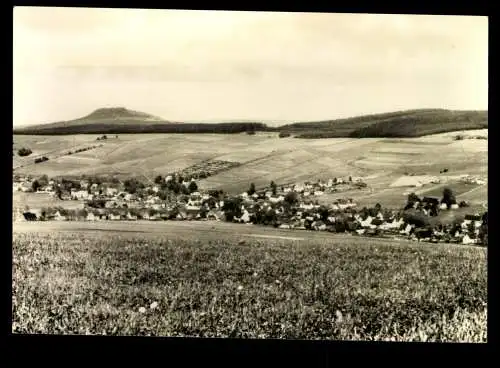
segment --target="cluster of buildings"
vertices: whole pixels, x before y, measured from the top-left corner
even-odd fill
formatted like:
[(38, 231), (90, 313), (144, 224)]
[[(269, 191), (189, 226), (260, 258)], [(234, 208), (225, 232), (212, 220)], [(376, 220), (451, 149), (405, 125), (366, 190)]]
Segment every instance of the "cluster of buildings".
[[(321, 205), (311, 197), (318, 196), (328, 191), (333, 192), (336, 187), (362, 182), (353, 178), (349, 180), (341, 179), (331, 179), (325, 182), (320, 181), (313, 183), (292, 184), (261, 190), (251, 194), (245, 192), (233, 197), (214, 191), (194, 191), (189, 194), (172, 195), (169, 199), (160, 199), (161, 184), (150, 184), (141, 189), (141, 194), (125, 192), (121, 183), (96, 184), (84, 179), (80, 180), (75, 187), (58, 194), (63, 200), (80, 200), (84, 203), (81, 209), (70, 210), (60, 207), (40, 210), (18, 211), (15, 218), (31, 221), (36, 220), (67, 221), (72, 220), (101, 221), (125, 221), (146, 220), (153, 221), (172, 220), (227, 221), (250, 224), (268, 225), (284, 229), (292, 229), (337, 232), (349, 232), (355, 235), (399, 236), (432, 241), (460, 242), (470, 244), (478, 242), (482, 219), (478, 214), (470, 215), (460, 224), (427, 228), (423, 234), (418, 227), (405, 217), (403, 211), (383, 210), (379, 207), (372, 209), (358, 209), (356, 204), (351, 198), (340, 198), (327, 205)], [(51, 179), (37, 190), (55, 195), (61, 184)], [(33, 190), (31, 178), (19, 178), (14, 184), (20, 190)], [(439, 199), (425, 197), (422, 201), (413, 205), (425, 214), (428, 202), (435, 202)], [(100, 201), (104, 204), (101, 208), (95, 208), (90, 202)], [(236, 204), (236, 208), (229, 209), (228, 203)], [(166, 176), (165, 181), (173, 180), (171, 176)], [(187, 187), (192, 181), (181, 183)]]
[(471, 176), (472, 175), (463, 175), (460, 177), (460, 181), (467, 184), (471, 184), (482, 185), (486, 184), (486, 180), (483, 179), (483, 178)]

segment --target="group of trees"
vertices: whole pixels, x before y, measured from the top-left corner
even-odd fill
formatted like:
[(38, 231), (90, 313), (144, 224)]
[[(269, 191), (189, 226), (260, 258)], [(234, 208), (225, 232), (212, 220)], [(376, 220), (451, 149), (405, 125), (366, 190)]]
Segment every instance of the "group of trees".
[(124, 181), (124, 190), (128, 193), (132, 194), (136, 194), (139, 189), (144, 189), (145, 187), (144, 183), (143, 183), (135, 178), (131, 178)]
[(47, 161), (50, 160), (45, 156), (41, 156), (43, 157), (38, 158), (37, 157), (34, 161), (35, 164)]
[[(417, 210), (425, 209), (430, 212), (430, 216), (437, 216), (439, 212), (439, 203), (434, 202), (432, 203), (427, 203), (423, 204), (421, 199), (414, 193), (410, 193), (408, 196), (406, 206), (405, 204), (404, 210), (408, 210), (415, 207), (415, 203), (419, 203)], [(442, 204), (446, 204), (448, 208), (457, 203), (456, 198), (453, 192), (450, 188), (444, 188), (442, 198), (440, 202)], [(460, 204), (461, 207), (466, 207), (467, 203), (463, 201)]]

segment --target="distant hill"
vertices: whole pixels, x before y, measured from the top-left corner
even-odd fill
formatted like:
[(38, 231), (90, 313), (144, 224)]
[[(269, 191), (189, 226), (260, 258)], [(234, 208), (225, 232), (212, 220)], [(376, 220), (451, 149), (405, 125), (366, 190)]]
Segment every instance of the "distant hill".
[(298, 138), (329, 138), (346, 137), (357, 138), (380, 137), (417, 137), (432, 134), (463, 130), (488, 128), (488, 111), (462, 111), (439, 109), (429, 109), (411, 110), (324, 121), (292, 123), (275, 128), (270, 127), (262, 122), (191, 123), (181, 122), (173, 122), (151, 115), (120, 107), (98, 109), (85, 117), (73, 120), (33, 126), (15, 129), (13, 134), (40, 135), (97, 134), (106, 133), (110, 134), (129, 133), (236, 133), (262, 131), (287, 132)]
[(481, 129), (488, 127), (488, 111), (462, 111), (439, 109), (419, 109), (380, 114), (368, 115), (350, 118), (315, 122), (301, 122), (281, 126), (278, 130), (294, 134), (298, 138), (329, 138), (346, 137), (357, 138), (380, 137), (414, 137), (460, 130)]
[(173, 122), (142, 112), (134, 111), (121, 107), (114, 108), (101, 108), (84, 117), (73, 120), (37, 125), (14, 129), (13, 134), (36, 135), (57, 135), (80, 134), (99, 134), (106, 133), (110, 134), (141, 133), (238, 133), (248, 131), (264, 131), (269, 129), (265, 124), (249, 122), (206, 123), (193, 123)]

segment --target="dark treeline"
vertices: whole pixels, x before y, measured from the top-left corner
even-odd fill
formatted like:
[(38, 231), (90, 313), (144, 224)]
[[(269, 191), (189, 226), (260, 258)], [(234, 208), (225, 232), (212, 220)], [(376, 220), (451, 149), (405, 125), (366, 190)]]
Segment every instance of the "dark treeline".
[(437, 110), (423, 110), (425, 111), (410, 112), (395, 114), (388, 114), (376, 116), (369, 116), (358, 118), (337, 120), (334, 124), (331, 122), (311, 123), (310, 129), (306, 129), (307, 125), (303, 123), (288, 126), (286, 131), (298, 133), (296, 138), (343, 138), (347, 137), (356, 138), (384, 137), (391, 138), (417, 137), (453, 131), (479, 129), (488, 128), (488, 116), (486, 111), (459, 111)]
[(147, 121), (122, 119), (117, 122), (88, 120), (87, 124), (78, 119), (73, 122), (48, 124), (14, 130), (13, 134), (36, 135), (95, 134), (157, 133), (213, 133), (224, 134), (266, 132), (280, 132), (282, 138), (291, 135), (297, 138), (343, 138), (347, 137), (356, 138), (381, 137), (395, 138), (414, 137), (460, 130), (482, 129), (488, 127), (488, 111), (459, 111), (439, 109), (422, 109), (370, 115), (325, 121), (292, 123), (278, 127), (270, 127), (260, 122), (195, 123), (161, 122), (151, 123)]
[(151, 124), (132, 123), (128, 124), (109, 124), (111, 123), (65, 126), (50, 127), (44, 128), (40, 127), (31, 129), (27, 128), (20, 130), (14, 130), (13, 134), (34, 135), (55, 135), (78, 134), (104, 134), (149, 133), (168, 133), (172, 134), (177, 133), (213, 133), (230, 134), (247, 132), (266, 131), (276, 131), (277, 129), (271, 128), (262, 123), (238, 123), (169, 123), (163, 124), (159, 123)]

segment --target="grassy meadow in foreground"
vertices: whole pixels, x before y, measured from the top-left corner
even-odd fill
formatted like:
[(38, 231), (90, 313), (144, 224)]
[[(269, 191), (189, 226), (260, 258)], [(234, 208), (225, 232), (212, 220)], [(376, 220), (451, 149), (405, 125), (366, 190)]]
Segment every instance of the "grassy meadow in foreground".
[(154, 239), (133, 235), (50, 233), (13, 234), (13, 333), (95, 334), (171, 336), (372, 340), (486, 342), (487, 294), (486, 248), (428, 244), (393, 244), (381, 245), (362, 238), (344, 239), (335, 243), (317, 240), (307, 244), (278, 240), (236, 242), (227, 240), (176, 240), (158, 237)]

